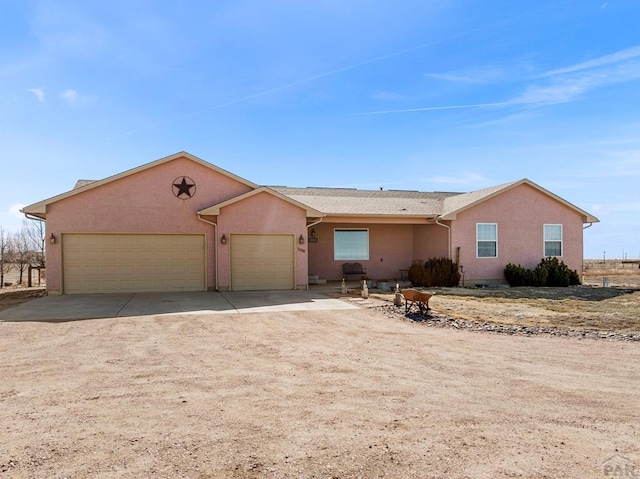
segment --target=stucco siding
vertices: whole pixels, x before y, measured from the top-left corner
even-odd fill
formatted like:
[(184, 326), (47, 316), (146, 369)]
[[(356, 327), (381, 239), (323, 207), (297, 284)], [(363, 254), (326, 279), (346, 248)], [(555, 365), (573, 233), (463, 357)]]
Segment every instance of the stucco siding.
[[(452, 242), (452, 255), (460, 246), (460, 264), (466, 268), (465, 280), (475, 281), (490, 280), (504, 280), (504, 267), (509, 263), (521, 264), (528, 268), (533, 268), (544, 256), (543, 224), (563, 224), (563, 254), (559, 258), (567, 264), (571, 269), (582, 270), (583, 251), (582, 238), (582, 219), (580, 215), (559, 202), (527, 185), (520, 185), (458, 214), (457, 219), (452, 222), (451, 238)], [(498, 252), (496, 258), (478, 258), (476, 248), (476, 227), (478, 223), (497, 223), (498, 239)]]
[[(184, 157), (174, 160), (69, 197), (47, 206), (47, 238), (53, 233), (58, 237), (63, 233), (109, 232), (114, 233), (198, 233), (207, 235), (207, 286), (212, 287), (215, 281), (214, 256), (214, 238), (212, 226), (198, 220), (197, 211), (247, 192), (250, 187)], [(48, 289), (53, 293), (61, 291), (61, 248), (58, 244), (47, 247)], [(189, 176), (196, 185), (195, 193), (192, 198), (181, 200), (174, 195), (172, 187), (174, 179)]]
[[(366, 269), (368, 276), (373, 279), (399, 279), (400, 275), (399, 270), (408, 268), (411, 264), (413, 257), (413, 225), (379, 225), (359, 223), (348, 224), (324, 222), (314, 226), (318, 242), (309, 244), (309, 273), (318, 275), (322, 278), (329, 280), (340, 280), (342, 276), (342, 263), (355, 262), (361, 263)], [(369, 229), (369, 260), (334, 260), (334, 231), (336, 229)]]
[(439, 257), (448, 257), (448, 231), (445, 227), (434, 224), (432, 225), (417, 225), (413, 227), (414, 242), (413, 255), (413, 259), (425, 261), (430, 258)]

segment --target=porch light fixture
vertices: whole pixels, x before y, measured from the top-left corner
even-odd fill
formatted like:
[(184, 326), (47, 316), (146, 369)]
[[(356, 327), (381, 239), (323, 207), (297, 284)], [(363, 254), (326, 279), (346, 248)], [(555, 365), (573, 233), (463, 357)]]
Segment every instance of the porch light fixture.
[(227, 239), (225, 234), (223, 234), (220, 240), (221, 244), (225, 244), (227, 243)]
[(54, 233), (51, 233), (49, 240), (52, 245), (56, 244), (57, 240), (56, 235), (55, 237)]
[(303, 245), (305, 242), (305, 240), (302, 234), (301, 234), (298, 239), (298, 243), (301, 245)]

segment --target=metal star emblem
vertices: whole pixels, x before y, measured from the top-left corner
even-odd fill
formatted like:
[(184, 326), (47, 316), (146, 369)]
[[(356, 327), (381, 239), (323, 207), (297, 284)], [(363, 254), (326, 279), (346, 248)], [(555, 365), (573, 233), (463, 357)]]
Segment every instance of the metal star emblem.
[(175, 196), (181, 199), (185, 199), (193, 197), (195, 194), (195, 184), (193, 180), (188, 177), (184, 176), (180, 178), (176, 178), (172, 186), (173, 191)]

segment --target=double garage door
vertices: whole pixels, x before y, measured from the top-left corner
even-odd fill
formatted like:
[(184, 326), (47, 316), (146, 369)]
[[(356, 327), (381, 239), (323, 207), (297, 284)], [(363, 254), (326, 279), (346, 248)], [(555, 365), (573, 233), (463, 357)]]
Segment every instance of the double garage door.
[(65, 294), (128, 292), (201, 291), (205, 290), (205, 235), (141, 234), (64, 234), (62, 239), (63, 257), (63, 286)]
[[(205, 235), (139, 234), (62, 234), (63, 269), (63, 290), (65, 294), (136, 292), (202, 291), (206, 289), (205, 277), (206, 273)], [(294, 253), (295, 243), (293, 235), (231, 234), (230, 239), (231, 289), (235, 291), (258, 290), (294, 290)]]

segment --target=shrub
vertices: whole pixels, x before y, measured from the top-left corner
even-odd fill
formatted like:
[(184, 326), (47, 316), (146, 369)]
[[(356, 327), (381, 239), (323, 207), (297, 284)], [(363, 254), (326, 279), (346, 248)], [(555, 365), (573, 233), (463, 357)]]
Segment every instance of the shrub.
[(570, 270), (564, 262), (552, 257), (547, 258), (543, 258), (534, 270), (527, 269), (519, 265), (509, 264), (505, 267), (504, 274), (505, 278), (510, 286), (546, 286), (550, 287), (554, 286), (563, 287), (581, 284), (577, 270)]
[(423, 278), (424, 276), (424, 267), (421, 261), (414, 261), (408, 270), (407, 276), (410, 282), (415, 286), (422, 286), (424, 282)]
[(527, 276), (528, 270), (520, 265), (515, 265), (510, 263), (505, 267), (504, 274), (505, 278), (509, 285), (513, 287), (526, 285), (529, 280)]
[(433, 286), (451, 287), (458, 286), (460, 279), (460, 275), (458, 265), (448, 258), (432, 258), (423, 263), (414, 261), (408, 271), (408, 278), (414, 286), (435, 287)]

